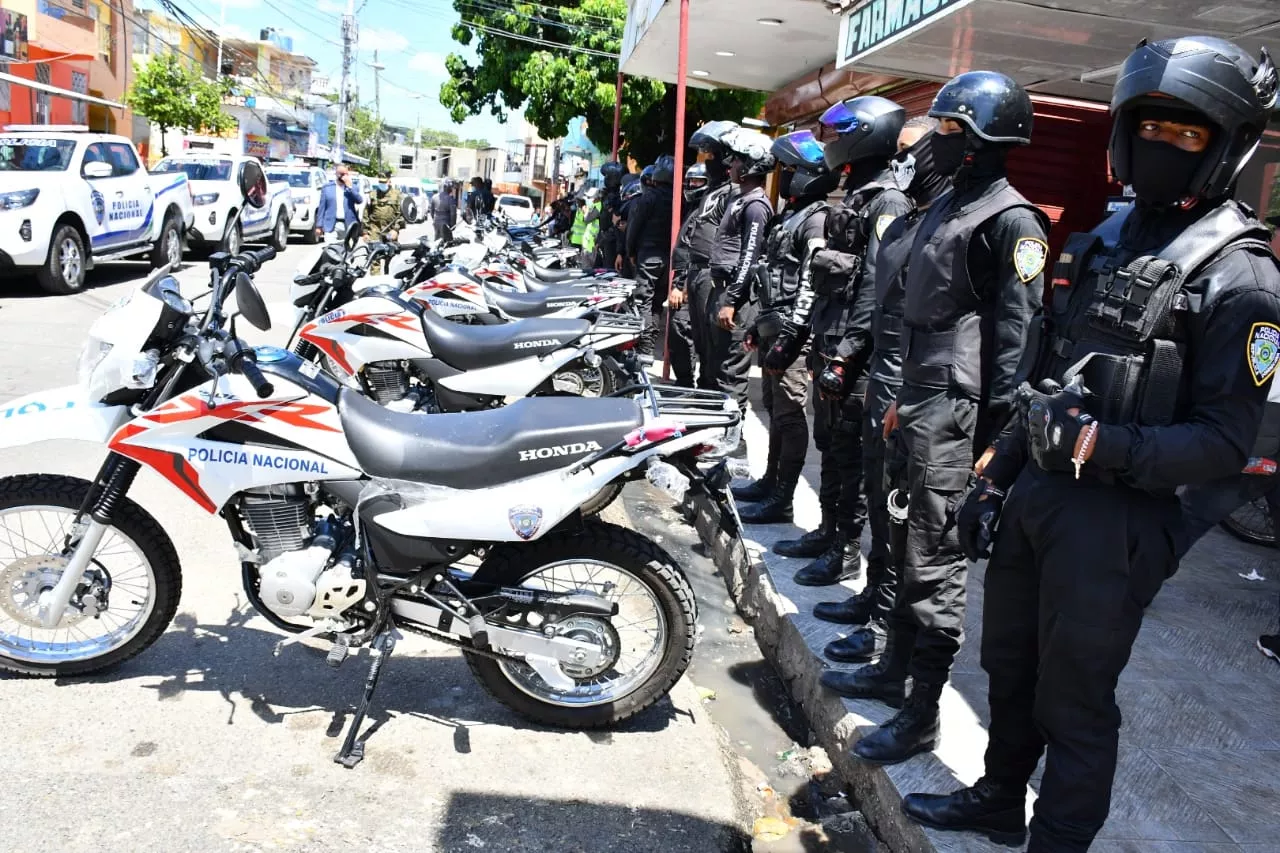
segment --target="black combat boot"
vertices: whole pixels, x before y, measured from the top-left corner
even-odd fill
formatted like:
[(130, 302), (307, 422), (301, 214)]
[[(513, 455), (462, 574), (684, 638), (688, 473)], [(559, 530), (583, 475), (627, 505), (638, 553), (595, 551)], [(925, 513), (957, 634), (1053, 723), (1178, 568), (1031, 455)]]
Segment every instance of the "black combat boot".
[(824, 650), (824, 656), (837, 662), (850, 663), (870, 662), (880, 656), (884, 651), (888, 630), (886, 624), (879, 620), (873, 620), (844, 638), (828, 644)]
[(907, 795), (902, 802), (902, 812), (915, 822), (940, 830), (969, 831), (983, 834), (995, 843), (1011, 846), (1020, 846), (1025, 842), (1027, 831), (1025, 814), (1026, 786), (991, 781), (983, 777), (972, 786), (944, 795), (915, 793)]
[(869, 583), (864, 590), (840, 602), (820, 602), (814, 606), (813, 615), (820, 620), (838, 624), (865, 625), (871, 617), (874, 606), (874, 587)]
[(823, 586), (836, 584), (844, 580), (855, 579), (861, 574), (861, 555), (859, 545), (844, 532), (839, 530), (830, 547), (818, 558), (795, 574), (794, 581), (798, 584), (808, 586)]
[(902, 642), (891, 632), (887, 640), (884, 652), (876, 663), (850, 671), (828, 670), (822, 673), (820, 680), (824, 686), (845, 697), (854, 698), (875, 699), (891, 707), (900, 708), (904, 705), (908, 664), (913, 650), (913, 643)]
[(818, 557), (828, 550), (835, 538), (837, 525), (833, 513), (827, 509), (823, 509), (820, 526), (816, 530), (808, 532), (797, 539), (781, 540), (774, 544), (773, 551), (780, 556), (811, 559)]
[(739, 510), (739, 516), (742, 522), (748, 524), (768, 524), (789, 523), (793, 521), (793, 508), (790, 496), (783, 494), (780, 489), (761, 502), (744, 507)]
[(775, 490), (775, 479), (768, 475), (740, 486), (731, 486), (730, 490), (736, 500), (746, 503), (753, 503), (767, 500)]
[(944, 684), (940, 682), (924, 682), (916, 681), (902, 709), (892, 718), (870, 734), (862, 738), (853, 748), (853, 753), (864, 760), (885, 765), (900, 763), (918, 754), (936, 748), (940, 740), (940, 719), (939, 700)]

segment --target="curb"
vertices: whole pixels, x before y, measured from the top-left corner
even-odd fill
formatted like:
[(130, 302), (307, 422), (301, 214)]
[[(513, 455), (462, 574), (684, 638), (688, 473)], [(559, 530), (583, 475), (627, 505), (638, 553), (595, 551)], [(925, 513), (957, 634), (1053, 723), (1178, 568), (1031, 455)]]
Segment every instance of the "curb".
[(860, 728), (869, 725), (848, 710), (841, 698), (818, 683), (825, 666), (813, 653), (790, 615), (795, 612), (794, 605), (776, 591), (763, 562), (749, 555), (740, 537), (727, 533), (719, 507), (708, 495), (697, 495), (692, 498), (694, 524), (740, 613), (753, 625), (755, 637), (766, 659), (772, 664), (789, 687), (793, 699), (803, 708), (809, 723), (870, 826), (892, 853), (934, 853), (940, 849), (927, 837), (924, 830), (901, 814), (899, 789), (884, 768), (853, 759), (848, 749), (861, 735)]

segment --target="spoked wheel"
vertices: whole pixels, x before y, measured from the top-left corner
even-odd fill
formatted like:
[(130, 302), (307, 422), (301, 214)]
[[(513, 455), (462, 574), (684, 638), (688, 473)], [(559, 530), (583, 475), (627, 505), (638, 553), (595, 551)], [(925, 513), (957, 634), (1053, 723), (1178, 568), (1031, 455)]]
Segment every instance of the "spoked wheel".
[(106, 532), (72, 601), (56, 627), (44, 628), (40, 618), (40, 598), (55, 586), (72, 554), (65, 546), (77, 510), (91, 485), (83, 479), (49, 475), (28, 475), (0, 479), (0, 669), (38, 676), (81, 675), (105, 669), (133, 657), (156, 640), (175, 615), (181, 587), (178, 558), (171, 541), (156, 521), (136, 504), (126, 499), (117, 506), (114, 525)]
[(550, 382), (553, 393), (585, 397), (604, 397), (616, 390), (616, 379), (613, 372), (602, 365), (591, 366), (582, 360), (576, 360), (567, 365), (552, 376)]
[(1241, 506), (1221, 522), (1221, 526), (1230, 534), (1240, 540), (1252, 544), (1267, 546), (1273, 546), (1276, 541), (1276, 533), (1268, 503), (1264, 496)]
[(468, 654), (468, 662), (475, 676), (498, 701), (530, 720), (555, 727), (581, 729), (613, 725), (634, 716), (666, 695), (688, 666), (692, 656), (697, 608), (690, 585), (669, 555), (647, 538), (622, 527), (591, 521), (581, 533), (555, 533), (531, 544), (496, 549), (474, 575), (478, 581), (534, 590), (592, 593), (618, 604), (619, 612), (610, 618), (581, 614), (548, 624), (557, 634), (600, 646), (605, 660), (592, 668), (559, 664), (562, 673), (573, 680), (569, 690), (552, 686), (527, 663)]

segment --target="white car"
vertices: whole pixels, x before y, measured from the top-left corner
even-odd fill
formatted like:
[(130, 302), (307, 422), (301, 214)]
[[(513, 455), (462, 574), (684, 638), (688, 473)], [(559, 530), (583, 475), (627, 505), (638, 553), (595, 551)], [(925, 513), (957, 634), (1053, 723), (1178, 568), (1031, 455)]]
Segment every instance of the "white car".
[(536, 211), (532, 200), (525, 196), (510, 194), (501, 194), (496, 197), (495, 214), (501, 212), (514, 221), (520, 223), (526, 223), (534, 221), (536, 217)]
[(238, 221), (232, 222), (240, 204), (238, 178), (241, 165), (253, 157), (210, 154), (172, 156), (162, 159), (152, 170), (153, 175), (185, 174), (190, 183), (196, 215), (189, 235), (193, 244), (236, 254), (245, 242), (267, 240), (280, 252), (287, 247), (292, 208), (291, 191), (288, 183), (268, 183), (268, 204), (261, 208), (246, 207)]
[(296, 234), (300, 234), (307, 243), (317, 243), (315, 217), (320, 202), (321, 190), (327, 181), (324, 170), (318, 167), (303, 165), (269, 165), (264, 168), (269, 184), (284, 183), (289, 184), (293, 210), (289, 229)]
[(34, 272), (41, 289), (52, 294), (71, 294), (84, 288), (86, 271), (97, 262), (146, 254), (155, 266), (181, 263), (184, 234), (192, 222), (192, 197), (185, 175), (152, 176), (145, 171), (131, 141), (124, 137), (90, 132), (80, 126), (7, 126), (0, 135), (0, 269)]

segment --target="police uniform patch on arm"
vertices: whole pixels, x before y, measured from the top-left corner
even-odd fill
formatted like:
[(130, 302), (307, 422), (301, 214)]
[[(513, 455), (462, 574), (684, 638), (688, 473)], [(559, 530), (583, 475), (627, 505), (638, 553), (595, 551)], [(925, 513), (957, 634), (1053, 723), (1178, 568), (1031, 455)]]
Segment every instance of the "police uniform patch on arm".
[(1246, 355), (1249, 369), (1255, 385), (1260, 387), (1271, 378), (1280, 362), (1280, 328), (1274, 324), (1265, 322), (1253, 323), (1249, 336)]
[(1013, 250), (1013, 262), (1020, 281), (1025, 284), (1031, 281), (1041, 274), (1045, 267), (1049, 251), (1047, 243), (1041, 239), (1029, 237), (1025, 237), (1018, 240)]
[(877, 240), (882, 239), (884, 234), (887, 229), (897, 217), (887, 214), (878, 217), (875, 226), (875, 232)]

